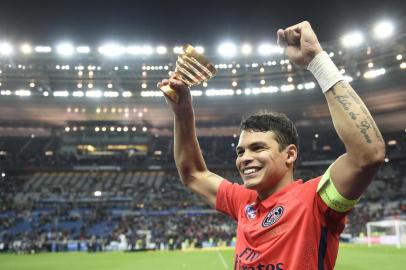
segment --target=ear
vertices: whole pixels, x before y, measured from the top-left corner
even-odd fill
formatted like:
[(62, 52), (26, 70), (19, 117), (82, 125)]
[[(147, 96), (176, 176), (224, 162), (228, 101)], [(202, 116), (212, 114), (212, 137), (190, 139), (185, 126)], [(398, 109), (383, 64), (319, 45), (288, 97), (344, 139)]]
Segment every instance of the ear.
[(286, 164), (289, 165), (289, 166), (294, 164), (297, 158), (298, 151), (296, 146), (293, 144), (289, 144), (285, 149), (285, 150), (287, 154)]

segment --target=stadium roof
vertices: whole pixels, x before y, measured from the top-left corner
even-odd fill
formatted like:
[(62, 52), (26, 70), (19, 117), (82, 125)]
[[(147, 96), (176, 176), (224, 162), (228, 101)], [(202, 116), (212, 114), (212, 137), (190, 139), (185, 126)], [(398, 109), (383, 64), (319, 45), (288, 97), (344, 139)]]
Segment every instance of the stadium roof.
[(309, 20), (314, 26), (321, 41), (336, 39), (341, 34), (350, 30), (355, 27), (364, 27), (372, 24), (377, 20), (384, 19), (399, 20), (406, 17), (406, 8), (403, 0), (392, 1), (362, 0), (354, 1), (276, 1), (262, 0), (249, 2), (240, 0), (232, 1), (181, 1), (177, 0), (169, 1), (102, 1), (71, 1), (26, 1), (22, 4), (16, 1), (4, 1), (0, 10), (0, 37), (14, 40), (27, 41), (35, 43), (42, 42), (54, 43), (67, 38), (76, 42), (83, 42), (91, 44), (100, 43), (108, 39), (117, 39), (124, 42), (137, 40), (154, 43), (183, 43), (187, 42), (209, 44), (219, 43), (225, 38), (234, 38), (238, 40), (273, 40), (277, 29), (288, 26), (303, 20)]

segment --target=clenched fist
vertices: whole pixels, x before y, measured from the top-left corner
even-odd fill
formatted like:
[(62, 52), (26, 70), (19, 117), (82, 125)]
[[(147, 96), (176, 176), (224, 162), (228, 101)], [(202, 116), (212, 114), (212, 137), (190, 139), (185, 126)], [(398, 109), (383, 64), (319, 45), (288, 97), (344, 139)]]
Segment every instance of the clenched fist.
[(158, 88), (165, 85), (169, 86), (170, 88), (174, 90), (179, 97), (179, 99), (178, 103), (173, 102), (172, 100), (165, 95), (164, 94), (165, 99), (172, 111), (176, 114), (180, 114), (184, 112), (185, 111), (190, 111), (192, 107), (192, 99), (189, 87), (184, 83), (176, 73), (173, 73), (170, 77), (169, 79), (165, 79), (158, 83)]
[(320, 52), (322, 52), (322, 49), (316, 35), (311, 27), (310, 23), (306, 21), (297, 24), (292, 26), (285, 29), (280, 29), (277, 31), (278, 39), (278, 45), (285, 48), (285, 52), (289, 60), (297, 65), (301, 66), (306, 68), (313, 58)]

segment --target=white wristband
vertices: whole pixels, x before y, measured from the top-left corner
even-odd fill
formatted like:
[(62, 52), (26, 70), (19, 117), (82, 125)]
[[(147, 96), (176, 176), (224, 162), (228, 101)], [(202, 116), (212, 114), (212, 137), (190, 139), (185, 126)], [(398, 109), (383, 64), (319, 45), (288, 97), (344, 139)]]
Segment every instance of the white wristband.
[(317, 54), (309, 64), (307, 68), (315, 77), (319, 84), (324, 94), (327, 91), (339, 81), (344, 80), (342, 75), (327, 53), (323, 51)]

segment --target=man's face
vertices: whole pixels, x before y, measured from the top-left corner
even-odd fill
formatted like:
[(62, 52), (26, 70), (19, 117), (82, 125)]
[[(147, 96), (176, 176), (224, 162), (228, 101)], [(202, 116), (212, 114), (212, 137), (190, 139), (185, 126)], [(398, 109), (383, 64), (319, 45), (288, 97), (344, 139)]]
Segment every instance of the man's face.
[(241, 132), (238, 145), (236, 149), (237, 154), (236, 165), (246, 188), (252, 189), (262, 193), (273, 189), (278, 182), (285, 176), (289, 169), (286, 163), (288, 156), (286, 151), (279, 152), (279, 143), (275, 140), (273, 132), (263, 132), (247, 131), (245, 130)]

